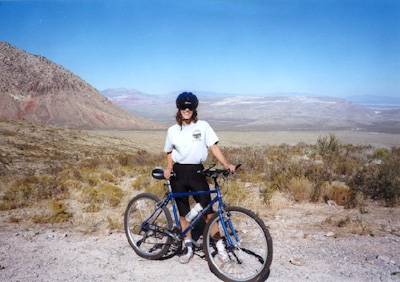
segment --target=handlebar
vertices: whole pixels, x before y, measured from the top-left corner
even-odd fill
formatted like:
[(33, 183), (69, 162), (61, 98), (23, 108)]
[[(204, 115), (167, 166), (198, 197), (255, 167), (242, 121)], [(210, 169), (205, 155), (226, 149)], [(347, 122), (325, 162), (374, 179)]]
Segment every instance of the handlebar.
[[(215, 164), (211, 164), (208, 168), (201, 170), (200, 170), (196, 172), (206, 176), (209, 176), (216, 179), (217, 178), (219, 174), (224, 174), (222, 175), (227, 176), (231, 173), (230, 170), (224, 169), (225, 170), (220, 169), (216, 169), (212, 170), (211, 168), (215, 167)], [(156, 179), (160, 180), (165, 179), (164, 175), (164, 171), (160, 168), (157, 168), (152, 170), (152, 176)], [(239, 168), (242, 164), (240, 163), (236, 165), (235, 170)], [(171, 177), (172, 178), (176, 178), (176, 174), (172, 172)]]
[[(228, 176), (231, 172), (230, 170), (226, 169), (216, 169), (212, 170), (211, 168), (215, 167), (215, 164), (211, 164), (209, 167), (202, 170), (197, 171), (197, 173), (199, 173), (203, 175), (209, 176), (213, 178), (219, 177), (218, 176), (219, 174), (223, 174), (224, 176)], [(242, 164), (243, 163), (240, 163), (235, 166), (235, 170), (239, 168)]]

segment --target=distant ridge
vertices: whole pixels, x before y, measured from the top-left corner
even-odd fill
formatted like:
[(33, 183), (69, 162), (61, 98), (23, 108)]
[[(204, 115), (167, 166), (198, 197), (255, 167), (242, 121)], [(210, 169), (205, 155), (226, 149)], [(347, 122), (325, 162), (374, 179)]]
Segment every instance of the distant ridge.
[[(300, 93), (291, 93), (287, 96), (263, 95), (244, 95), (240, 96), (232, 94), (192, 91), (199, 97), (199, 118), (208, 120), (216, 130), (258, 130), (263, 131), (286, 130), (357, 130), (394, 133), (400, 133), (400, 110), (374, 110), (342, 98), (336, 98), (300, 95)], [(177, 94), (165, 95), (151, 95), (132, 89), (117, 88), (119, 89), (108, 89), (101, 92), (112, 101), (121, 107), (139, 115), (153, 120), (173, 124), (175, 120), (176, 107), (174, 102)]]
[(71, 72), (41, 56), (30, 54), (5, 42), (0, 42), (0, 117), (16, 119), (77, 129), (120, 129), (124, 130), (143, 129), (159, 129), (164, 127), (158, 123), (135, 115), (128, 111), (121, 109), (101, 94), (93, 87)]

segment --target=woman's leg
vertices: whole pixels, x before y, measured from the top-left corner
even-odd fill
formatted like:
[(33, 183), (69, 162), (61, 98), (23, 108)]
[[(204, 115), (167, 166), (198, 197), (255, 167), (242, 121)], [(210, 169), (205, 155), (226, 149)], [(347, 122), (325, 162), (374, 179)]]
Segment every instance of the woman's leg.
[[(171, 182), (172, 189), (174, 193), (188, 192), (187, 179), (187, 174), (188, 167), (183, 165), (174, 164), (174, 171), (177, 175), (177, 179)], [(179, 219), (181, 227), (182, 232), (188, 228), (190, 224), (185, 218), (186, 215), (190, 210), (189, 200), (188, 197), (176, 197), (175, 200), (180, 215)], [(191, 239), (191, 232), (190, 230), (185, 234), (185, 238), (183, 242), (184, 252), (179, 258), (179, 263), (188, 263), (193, 256), (193, 245)]]
[[(190, 223), (186, 220), (185, 216), (180, 215), (179, 221), (180, 221), (181, 229), (182, 233), (188, 226), (189, 228)], [(188, 230), (187, 234), (186, 232), (186, 237), (192, 238), (191, 237), (191, 230)]]

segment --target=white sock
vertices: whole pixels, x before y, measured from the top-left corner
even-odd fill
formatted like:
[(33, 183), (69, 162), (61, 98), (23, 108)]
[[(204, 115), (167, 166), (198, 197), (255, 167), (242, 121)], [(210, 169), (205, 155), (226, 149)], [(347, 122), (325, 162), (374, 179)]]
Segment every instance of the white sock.
[(193, 248), (193, 244), (190, 238), (186, 238), (184, 241), (185, 245), (185, 247), (191, 250), (192, 252)]

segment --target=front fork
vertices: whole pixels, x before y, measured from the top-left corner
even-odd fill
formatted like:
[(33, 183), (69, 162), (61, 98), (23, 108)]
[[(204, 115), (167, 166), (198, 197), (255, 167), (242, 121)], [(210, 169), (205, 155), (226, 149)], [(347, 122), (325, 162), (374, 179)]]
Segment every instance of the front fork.
[(222, 227), (223, 228), (227, 243), (229, 249), (240, 248), (240, 239), (234, 227), (230, 218), (230, 212), (226, 211), (222, 206), (220, 216), (220, 220)]

